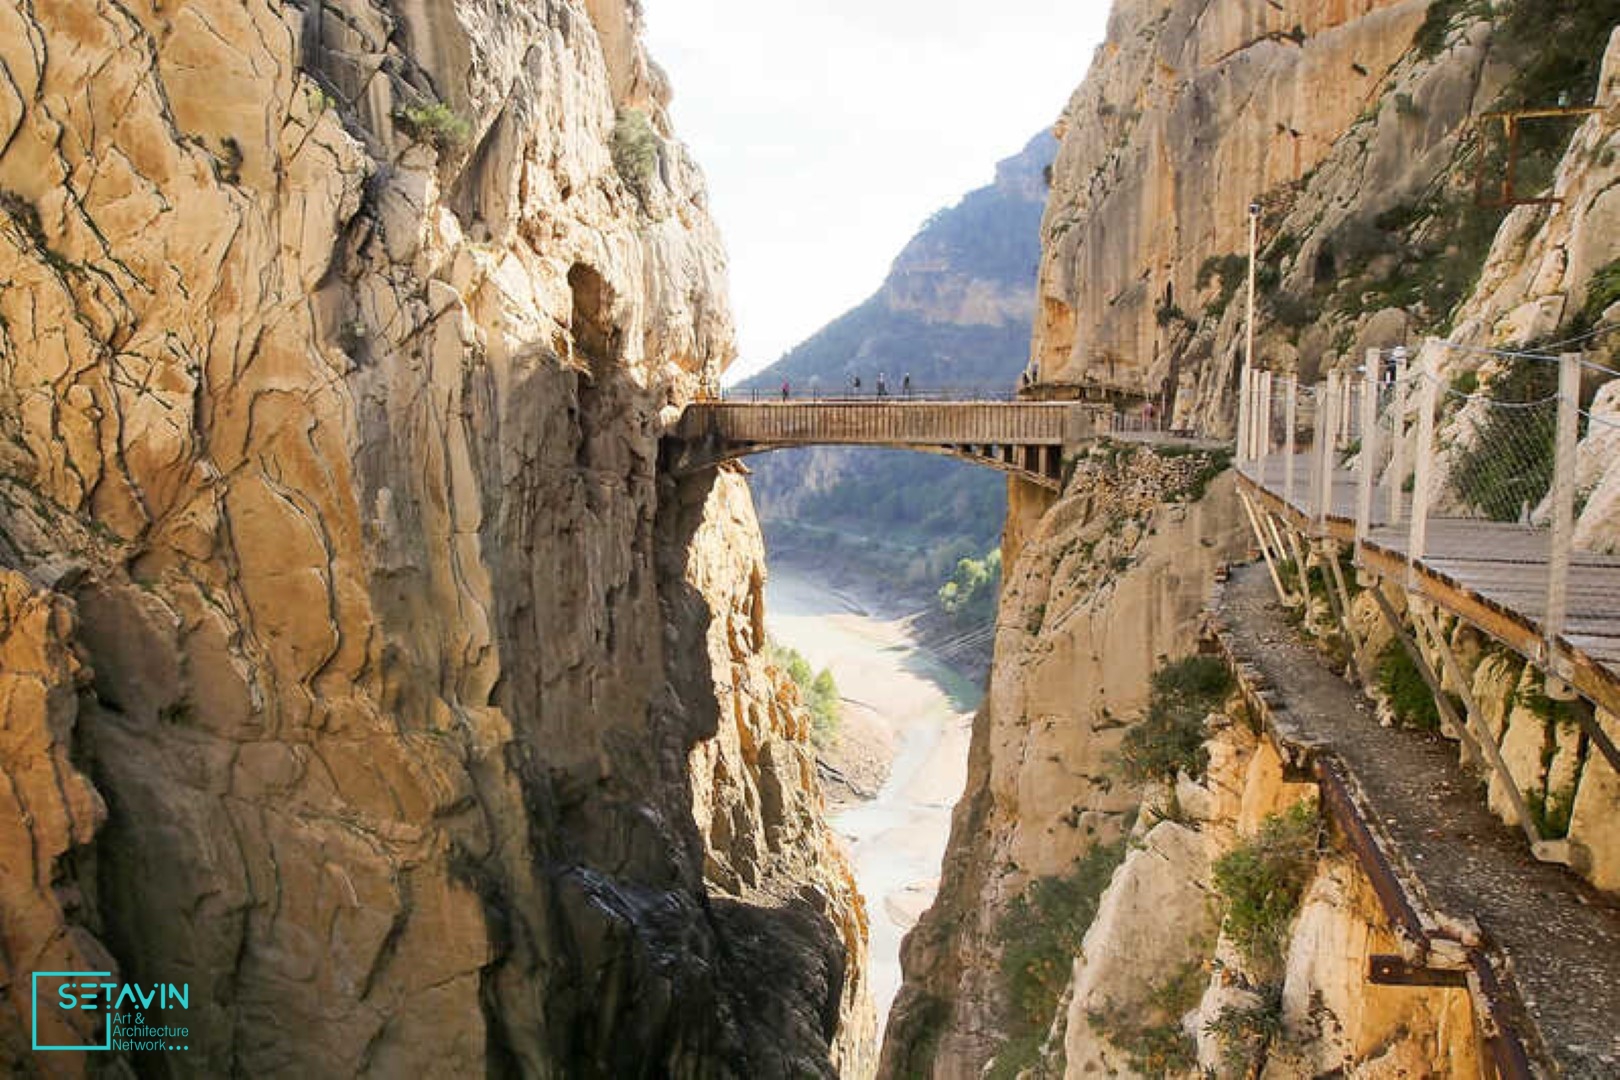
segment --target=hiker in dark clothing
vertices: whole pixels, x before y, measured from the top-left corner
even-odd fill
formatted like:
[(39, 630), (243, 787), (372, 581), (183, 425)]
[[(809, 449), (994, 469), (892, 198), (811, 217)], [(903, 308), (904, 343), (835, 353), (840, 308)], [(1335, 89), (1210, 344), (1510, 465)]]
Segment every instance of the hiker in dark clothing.
[(858, 396), (861, 389), (861, 378), (856, 374), (852, 379), (852, 391), (855, 396)]
[(790, 396), (790, 384), (788, 380), (784, 379), (781, 385), (781, 397), (784, 402), (788, 400)]
[(903, 396), (909, 399), (911, 395), (912, 387), (912, 380), (909, 372), (904, 375), (902, 384), (903, 392)]

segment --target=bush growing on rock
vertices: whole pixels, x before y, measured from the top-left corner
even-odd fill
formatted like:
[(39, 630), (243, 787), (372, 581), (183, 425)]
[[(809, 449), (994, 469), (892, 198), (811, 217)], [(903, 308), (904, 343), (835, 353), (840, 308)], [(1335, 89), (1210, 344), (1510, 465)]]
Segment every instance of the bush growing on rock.
[(1378, 686), (1394, 715), (1404, 726), (1425, 731), (1438, 730), (1440, 722), (1438, 708), (1425, 680), (1403, 646), (1397, 641), (1391, 641), (1379, 654), (1377, 665)]
[(1147, 717), (1124, 736), (1119, 757), (1127, 778), (1134, 782), (1173, 781), (1180, 771), (1196, 779), (1202, 776), (1209, 759), (1203, 744), (1206, 736), (1204, 719), (1231, 691), (1232, 678), (1223, 660), (1217, 657), (1193, 656), (1163, 666), (1152, 676)]
[(1253, 973), (1268, 982), (1281, 972), (1289, 929), (1315, 865), (1319, 822), (1315, 805), (1304, 800), (1282, 814), (1266, 816), (1257, 835), (1242, 841), (1214, 863), (1213, 882), (1225, 905), (1223, 929)]
[(645, 196), (652, 178), (657, 168), (660, 149), (660, 140), (645, 112), (633, 108), (619, 111), (611, 139), (611, 152), (614, 166), (629, 187), (639, 195)]
[(435, 102), (424, 106), (411, 106), (404, 109), (401, 115), (416, 137), (432, 144), (441, 151), (464, 143), (471, 136), (471, 124), (455, 113), (445, 102)]
[(811, 715), (811, 733), (813, 743), (819, 747), (825, 746), (835, 738), (841, 723), (841, 697), (830, 669), (824, 668), (816, 674), (806, 658), (794, 648), (771, 643), (769, 660), (785, 672), (798, 689), (801, 700)]
[(1014, 900), (1000, 920), (998, 931), (1003, 947), (1001, 970), (1012, 1013), (1011, 1040), (998, 1055), (991, 1075), (1016, 1076), (1020, 1067), (1032, 1062), (1071, 976), (1073, 961), (1098, 910), (1100, 900), (1125, 853), (1125, 842), (1095, 846), (1076, 862), (1068, 875), (1036, 879)]

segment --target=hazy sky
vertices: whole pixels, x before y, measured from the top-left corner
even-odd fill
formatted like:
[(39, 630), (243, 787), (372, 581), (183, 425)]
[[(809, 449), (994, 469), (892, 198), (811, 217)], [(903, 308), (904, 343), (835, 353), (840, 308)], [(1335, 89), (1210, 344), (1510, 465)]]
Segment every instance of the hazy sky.
[(674, 122), (707, 174), (713, 211), (727, 242), (741, 357), (727, 381), (770, 362), (879, 286), (889, 263), (929, 214), (992, 179), (994, 162), (1015, 153), (1040, 129), (1051, 125), (1084, 75), (1104, 34), (1109, 0), (1003, 0), (994, 4), (956, 0), (819, 0), (787, 4), (760, 0), (644, 0), (650, 52), (672, 77)]

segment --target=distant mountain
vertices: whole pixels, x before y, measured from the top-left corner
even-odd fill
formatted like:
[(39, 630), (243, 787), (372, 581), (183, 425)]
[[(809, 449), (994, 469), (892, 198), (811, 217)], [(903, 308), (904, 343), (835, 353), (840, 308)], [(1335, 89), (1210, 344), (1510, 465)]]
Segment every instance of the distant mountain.
[[(1043, 131), (1018, 154), (998, 164), (994, 182), (931, 217), (900, 253), (879, 290), (742, 385), (774, 391), (785, 378), (798, 390), (843, 391), (857, 375), (868, 393), (881, 372), (896, 394), (906, 373), (918, 389), (941, 387), (1007, 389), (1015, 383), (1028, 358), (1046, 174), (1056, 154), (1056, 140)], [(915, 597), (930, 596), (950, 576), (959, 557), (980, 556), (996, 546), (1005, 510), (1005, 481), (996, 473), (949, 460), (895, 451), (817, 448), (768, 454), (751, 460), (760, 515), (775, 560), (803, 563)]]
[(1046, 196), (1045, 174), (1055, 156), (1056, 140), (1043, 131), (1017, 155), (998, 163), (995, 182), (964, 197), (956, 206), (935, 213), (897, 256), (883, 285), (868, 300), (837, 319), (742, 385), (774, 389), (785, 377), (797, 385), (839, 388), (859, 374), (866, 386), (879, 371), (887, 373), (896, 384), (908, 370), (917, 386), (988, 384), (1010, 386), (1027, 359), (1039, 248), (1039, 227)]

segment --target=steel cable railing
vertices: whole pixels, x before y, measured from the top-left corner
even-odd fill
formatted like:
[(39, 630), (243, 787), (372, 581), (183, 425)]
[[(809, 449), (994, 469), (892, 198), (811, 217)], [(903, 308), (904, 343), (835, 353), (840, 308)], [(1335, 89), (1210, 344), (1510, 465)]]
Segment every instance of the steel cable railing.
[(1292, 377), (1261, 371), (1246, 372), (1241, 382), (1239, 464), (1249, 476), (1293, 507), (1319, 530), (1332, 520), (1354, 519), (1357, 546), (1374, 541), (1415, 567), (1429, 558), (1498, 564), (1504, 594), (1516, 596), (1524, 614), (1540, 616), (1549, 641), (1561, 634), (1566, 616), (1569, 568), (1574, 551), (1616, 546), (1618, 539), (1595, 527), (1577, 530), (1575, 520), (1620, 449), (1620, 393), (1601, 409), (1580, 409), (1582, 374), (1612, 377), (1613, 371), (1573, 353), (1554, 360), (1533, 352), (1465, 348), (1489, 358), (1481, 368), (1446, 382), (1439, 365), (1452, 344), (1432, 341), (1409, 367), (1403, 350), (1370, 353), (1358, 372), (1332, 372), (1314, 387), (1296, 386)]

